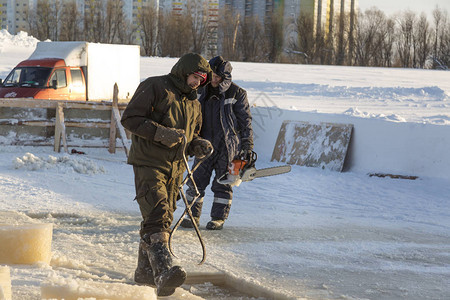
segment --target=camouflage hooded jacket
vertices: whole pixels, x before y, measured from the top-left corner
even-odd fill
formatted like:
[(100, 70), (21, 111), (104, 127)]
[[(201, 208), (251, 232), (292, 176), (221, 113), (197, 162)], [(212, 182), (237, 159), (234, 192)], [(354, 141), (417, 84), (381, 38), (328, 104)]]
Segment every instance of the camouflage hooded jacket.
[(208, 61), (196, 53), (189, 53), (180, 58), (168, 75), (147, 78), (140, 84), (123, 114), (121, 121), (122, 125), (132, 133), (132, 144), (127, 163), (134, 165), (156, 167), (164, 171), (175, 173), (183, 172), (184, 168), (178, 168), (174, 165), (181, 165), (182, 153), (182, 144), (169, 148), (159, 142), (154, 141), (156, 127), (151, 121), (170, 128), (183, 129), (188, 140), (187, 149), (191, 141), (198, 138), (198, 134), (201, 127), (201, 111), (200, 104), (197, 100), (196, 90), (191, 88), (186, 82), (188, 75), (196, 71), (202, 71), (207, 73), (207, 79), (203, 86), (210, 81), (212, 74)]

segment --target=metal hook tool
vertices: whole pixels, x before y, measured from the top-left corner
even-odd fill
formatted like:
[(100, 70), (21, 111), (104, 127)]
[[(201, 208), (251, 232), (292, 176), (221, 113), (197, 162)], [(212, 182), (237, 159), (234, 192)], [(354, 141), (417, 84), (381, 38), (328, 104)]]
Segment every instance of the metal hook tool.
[[(171, 241), (172, 241), (173, 235), (181, 223), (185, 215), (188, 214), (196, 233), (201, 245), (202, 249), (202, 259), (199, 264), (199, 265), (203, 264), (206, 259), (206, 249), (197, 224), (194, 219), (192, 213), (191, 208), (194, 204), (200, 195), (196, 184), (193, 177), (193, 173), (200, 165), (203, 162), (213, 153), (213, 149), (211, 149), (211, 152), (201, 159), (190, 169), (187, 158), (185, 153), (186, 151), (187, 139), (184, 135), (183, 146), (183, 161), (187, 170), (187, 174), (179, 186), (179, 189), (181, 197), (182, 198), (186, 208), (179, 219), (174, 226), (169, 236), (168, 246), (171, 254), (175, 257), (178, 257), (174, 254)], [(190, 179), (196, 194), (191, 203), (189, 203), (184, 192), (183, 187)]]

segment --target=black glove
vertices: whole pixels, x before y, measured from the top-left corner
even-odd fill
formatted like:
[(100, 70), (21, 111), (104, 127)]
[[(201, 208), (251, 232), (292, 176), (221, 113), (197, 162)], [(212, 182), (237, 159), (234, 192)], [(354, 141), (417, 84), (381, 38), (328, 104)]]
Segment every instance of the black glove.
[(238, 159), (247, 161), (247, 165), (251, 165), (253, 162), (253, 151), (249, 149), (245, 149), (245, 148), (240, 150), (237, 156)]
[(161, 125), (157, 124), (157, 128), (155, 133), (154, 140), (170, 148), (180, 143), (182, 140), (185, 132), (181, 129), (177, 129), (173, 128), (165, 127)]
[(205, 139), (198, 138), (198, 139), (193, 140), (189, 146), (188, 153), (190, 155), (194, 155), (197, 159), (201, 159), (203, 158), (210, 153), (213, 149), (211, 142)]

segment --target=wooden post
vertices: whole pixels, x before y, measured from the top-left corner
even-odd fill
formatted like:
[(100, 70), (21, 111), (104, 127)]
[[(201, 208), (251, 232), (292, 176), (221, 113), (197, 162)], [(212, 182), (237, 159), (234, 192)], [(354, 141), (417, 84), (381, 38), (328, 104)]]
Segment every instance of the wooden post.
[(118, 87), (117, 83), (114, 84), (113, 97), (111, 113), (110, 136), (109, 134), (109, 147), (108, 151), (111, 153), (115, 153), (116, 147), (117, 126), (117, 122), (115, 117), (113, 108), (118, 106)]
[(60, 152), (61, 137), (62, 137), (64, 149), (67, 154), (68, 150), (66, 138), (66, 134), (64, 120), (64, 116), (63, 107), (62, 103), (58, 103), (56, 109), (55, 135), (54, 150), (56, 152)]
[[(111, 125), (110, 130), (110, 134), (109, 153), (115, 153), (115, 145), (116, 129), (118, 129), (124, 150), (127, 157), (131, 146), (126, 134), (124, 127), (120, 124), (121, 117), (120, 112), (118, 106), (118, 88), (117, 83), (114, 86), (114, 90), (112, 106)], [(114, 128), (114, 133), (112, 133), (112, 128)]]

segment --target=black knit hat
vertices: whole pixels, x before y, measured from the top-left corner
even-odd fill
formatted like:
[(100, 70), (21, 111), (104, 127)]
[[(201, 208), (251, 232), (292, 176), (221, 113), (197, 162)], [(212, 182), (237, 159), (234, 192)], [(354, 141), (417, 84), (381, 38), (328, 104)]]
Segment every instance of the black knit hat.
[(213, 72), (220, 76), (224, 79), (227, 79), (231, 80), (231, 75), (232, 67), (230, 62), (225, 60), (224, 60), (222, 56), (216, 56), (209, 61), (209, 63)]

